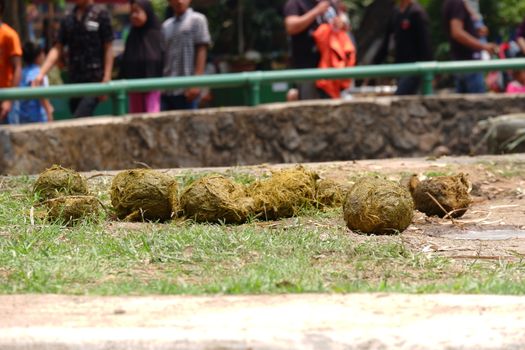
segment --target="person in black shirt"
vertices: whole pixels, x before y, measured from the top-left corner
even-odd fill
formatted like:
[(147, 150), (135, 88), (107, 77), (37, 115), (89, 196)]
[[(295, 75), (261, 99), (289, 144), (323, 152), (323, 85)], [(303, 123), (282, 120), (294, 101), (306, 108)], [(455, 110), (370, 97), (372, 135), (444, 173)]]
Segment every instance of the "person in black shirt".
[[(429, 30), (429, 19), (427, 14), (423, 8), (415, 1), (409, 0), (401, 0), (398, 7), (395, 8), (394, 13), (390, 20), (388, 30), (382, 45), (374, 60), (376, 64), (384, 61), (388, 53), (390, 42), (390, 37), (393, 35), (395, 43), (395, 63), (408, 63), (425, 61), (429, 61), (433, 59)], [(418, 94), (422, 81), (420, 76), (399, 77), (396, 95), (405, 95)]]
[[(286, 32), (290, 37), (292, 53), (292, 67), (296, 69), (317, 68), (320, 59), (320, 55), (316, 47), (312, 34), (320, 23), (326, 20), (322, 17), (330, 10), (335, 11), (330, 0), (288, 0), (284, 6), (285, 26)], [(321, 96), (315, 85), (315, 81), (306, 81), (297, 84), (299, 92), (299, 99), (319, 99)]]
[[(454, 60), (474, 60), (481, 59), (481, 51), (486, 50), (491, 54), (496, 53), (498, 49), (496, 45), (492, 43), (487, 43), (480, 40), (478, 31), (475, 26), (473, 19), (474, 15), (465, 4), (464, 0), (445, 0), (442, 10), (444, 22), (445, 30), (448, 36), (450, 45), (451, 57)], [(482, 93), (486, 92), (484, 77), (482, 73), (474, 72), (475, 73), (458, 74), (455, 76), (456, 80), (456, 92), (461, 93)]]
[[(74, 83), (110, 82), (114, 59), (112, 49), (113, 33), (109, 13), (100, 7), (93, 4), (93, 0), (75, 0), (75, 6), (73, 12), (67, 15), (61, 22), (58, 37), (58, 41), (52, 48), (48, 54), (39, 75), (33, 83), (34, 87), (40, 85), (43, 78), (61, 56), (66, 46), (68, 47), (68, 62), (69, 82)], [(74, 98), (70, 100), (70, 108), (74, 117), (92, 116), (100, 98), (87, 96), (80, 98)]]

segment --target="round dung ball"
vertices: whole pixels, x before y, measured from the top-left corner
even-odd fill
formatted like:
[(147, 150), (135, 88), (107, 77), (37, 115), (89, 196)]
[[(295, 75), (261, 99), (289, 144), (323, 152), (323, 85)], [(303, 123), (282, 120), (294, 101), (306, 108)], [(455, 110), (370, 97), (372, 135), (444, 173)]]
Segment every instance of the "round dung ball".
[(412, 198), (408, 190), (396, 183), (385, 179), (365, 177), (357, 181), (350, 190), (347, 195), (343, 206), (344, 218), (349, 229), (369, 234), (395, 234), (404, 231), (412, 222), (414, 206)]
[(226, 223), (240, 223), (245, 222), (248, 217), (252, 212), (252, 200), (247, 195), (244, 187), (221, 175), (210, 175), (202, 178), (191, 184), (180, 196), (180, 205), (185, 217), (201, 222), (217, 223), (221, 222)]
[(429, 216), (434, 216), (445, 217), (449, 212), (451, 217), (456, 218), (461, 217), (468, 209), (472, 201), (470, 194), (470, 183), (466, 174), (461, 173), (453, 176), (443, 176), (433, 177), (422, 181), (413, 186), (412, 193), (416, 209), (424, 213)]
[(47, 169), (40, 174), (34, 184), (33, 189), (33, 193), (37, 195), (41, 201), (50, 199), (61, 196), (76, 195), (88, 195), (88, 188), (86, 179), (79, 173), (71, 169), (64, 168), (58, 165), (53, 165), (51, 168)]
[(177, 190), (176, 178), (152, 169), (135, 169), (120, 172), (113, 179), (110, 190), (111, 202), (118, 218), (128, 221), (141, 221), (145, 220), (152, 221), (164, 221), (172, 218), (172, 199), (177, 197), (171, 193)]
[(316, 200), (317, 204), (321, 207), (339, 207), (343, 204), (347, 191), (348, 193), (349, 188), (343, 184), (330, 179), (320, 179), (316, 185)]

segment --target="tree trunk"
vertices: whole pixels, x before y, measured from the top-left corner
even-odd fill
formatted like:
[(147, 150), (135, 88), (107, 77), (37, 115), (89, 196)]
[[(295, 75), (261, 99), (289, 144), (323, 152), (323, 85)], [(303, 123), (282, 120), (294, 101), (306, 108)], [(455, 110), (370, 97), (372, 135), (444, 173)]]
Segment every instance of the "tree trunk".
[(357, 43), (358, 61), (359, 65), (370, 64), (380, 47), (386, 33), (388, 22), (393, 12), (392, 12), (395, 4), (393, 0), (376, 0), (366, 8), (359, 30), (355, 34)]
[(10, 0), (5, 2), (6, 7), (4, 13), (3, 20), (15, 30), (19, 35), (22, 42), (26, 41), (28, 37), (28, 31), (25, 22), (26, 15), (25, 14), (25, 4), (23, 0)]

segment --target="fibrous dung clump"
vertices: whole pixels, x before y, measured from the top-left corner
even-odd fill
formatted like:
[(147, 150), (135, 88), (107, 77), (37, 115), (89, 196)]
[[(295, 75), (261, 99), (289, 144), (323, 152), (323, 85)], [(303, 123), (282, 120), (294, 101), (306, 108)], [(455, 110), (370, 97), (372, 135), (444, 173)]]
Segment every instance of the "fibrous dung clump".
[(85, 218), (97, 218), (99, 214), (101, 206), (99, 201), (96, 197), (90, 196), (63, 196), (47, 200), (45, 203), (48, 208), (47, 218), (54, 221), (59, 221), (68, 225), (73, 225)]
[(274, 172), (269, 178), (257, 181), (250, 186), (249, 191), (250, 196), (254, 199), (254, 207), (256, 216), (261, 219), (266, 220), (275, 220), (296, 215), (303, 208), (315, 205), (316, 186), (317, 174), (307, 170), (301, 166)]
[(470, 194), (470, 185), (467, 175), (462, 173), (452, 176), (442, 176), (430, 178), (422, 181), (412, 182), (411, 187), (411, 191), (415, 204), (416, 209), (424, 213), (429, 216), (434, 216), (445, 217), (448, 213), (450, 217), (457, 218), (462, 216), (468, 209), (472, 201)]
[(79, 173), (71, 169), (64, 168), (58, 165), (53, 165), (51, 168), (47, 169), (41, 173), (35, 182), (33, 187), (33, 191), (39, 198), (42, 201), (62, 196), (75, 195), (88, 195), (88, 188), (86, 179)]
[(120, 172), (113, 179), (110, 192), (112, 205), (118, 218), (128, 221), (164, 221), (170, 219), (174, 210), (174, 203), (171, 202), (178, 197), (176, 194), (178, 188), (177, 183), (175, 178), (171, 176), (155, 170), (147, 169), (135, 169)]
[(369, 234), (395, 234), (404, 231), (412, 222), (414, 206), (412, 198), (408, 190), (396, 183), (385, 179), (364, 177), (357, 181), (350, 190), (347, 195), (343, 206), (344, 218), (348, 227), (353, 230)]
[(320, 179), (316, 184), (316, 202), (319, 207), (339, 207), (343, 204), (346, 194), (350, 188), (343, 184), (330, 179)]
[(221, 223), (242, 223), (253, 213), (253, 200), (247, 196), (245, 187), (232, 181), (232, 180), (221, 175), (210, 175), (202, 178), (191, 184), (180, 196), (180, 205), (185, 217), (192, 219), (198, 222)]

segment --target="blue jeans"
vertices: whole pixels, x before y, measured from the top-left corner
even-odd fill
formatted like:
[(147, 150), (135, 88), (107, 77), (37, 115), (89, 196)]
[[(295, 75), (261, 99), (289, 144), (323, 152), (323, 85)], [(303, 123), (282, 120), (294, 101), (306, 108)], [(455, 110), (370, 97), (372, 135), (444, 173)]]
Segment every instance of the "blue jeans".
[(78, 98), (70, 98), (69, 104), (70, 110), (74, 118), (86, 117), (93, 116), (96, 108), (99, 102), (99, 97), (88, 97)]
[(301, 82), (297, 83), (297, 87), (299, 94), (299, 99), (302, 100), (320, 99), (325, 98), (331, 98), (325, 93), (323, 96), (322, 92), (322, 90), (317, 88), (315, 82), (316, 81), (307, 81), (305, 82)]
[(415, 95), (419, 93), (420, 88), (422, 80), (421, 77), (417, 76), (410, 76), (406, 77), (402, 77), (398, 79), (396, 93), (395, 91), (395, 95)]
[(486, 93), (486, 88), (484, 79), (484, 75), (481, 73), (467, 73), (463, 74), (455, 74), (456, 86), (456, 93)]
[(189, 110), (198, 108), (198, 99), (193, 101), (189, 102), (184, 95), (161, 95), (161, 111), (178, 110)]

